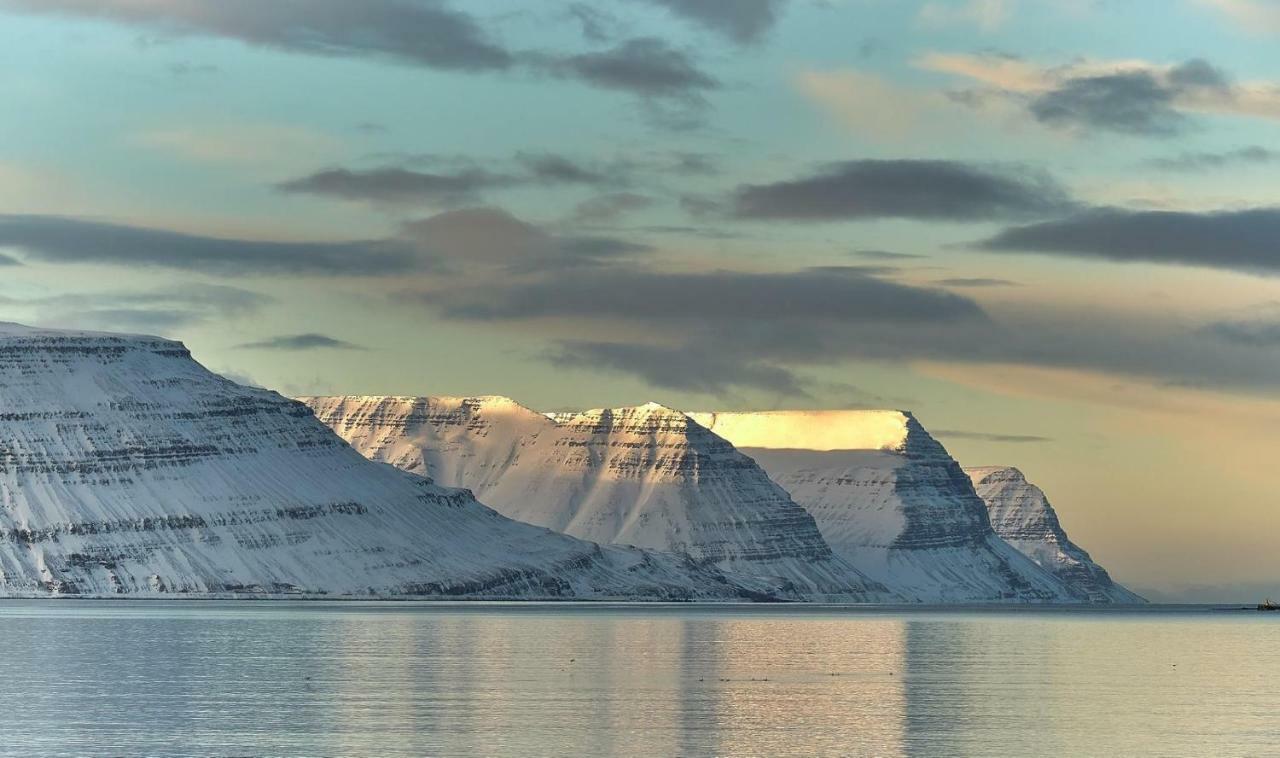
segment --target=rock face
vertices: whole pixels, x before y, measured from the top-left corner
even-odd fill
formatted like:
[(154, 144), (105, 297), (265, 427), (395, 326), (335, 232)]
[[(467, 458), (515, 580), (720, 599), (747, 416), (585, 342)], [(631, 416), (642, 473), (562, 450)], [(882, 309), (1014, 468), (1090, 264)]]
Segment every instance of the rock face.
[(473, 495), (365, 459), (317, 421), (306, 406), (268, 391), (241, 386), (203, 369), (181, 344), (157, 338), (39, 330), (0, 323), (0, 591), (1, 595), (216, 593), (519, 597), (736, 598), (771, 589), (763, 582), (733, 579), (683, 558), (614, 547), (605, 548), (502, 517), (474, 500)]
[(976, 467), (964, 469), (972, 480), (979, 496), (985, 501), (993, 528), (1000, 537), (1064, 582), (1076, 597), (1089, 602), (1102, 603), (1141, 603), (1146, 602), (1139, 596), (1113, 581), (1107, 571), (1093, 561), (1088, 553), (1069, 539), (1055, 511), (1041, 489), (1027, 481), (1022, 472), (1012, 467)]
[(993, 530), (986, 506), (961, 468), (910, 413), (895, 411), (816, 411), (757, 413), (694, 413), (692, 417), (751, 456), (816, 519), (819, 529), (833, 551), (891, 590), (918, 602), (1079, 602), (1063, 581), (1006, 543)]
[(894, 600), (847, 562), (832, 554), (813, 520), (747, 456), (682, 413), (657, 405), (564, 414), (541, 414), (500, 397), (333, 397), (303, 399), (322, 421), (369, 458), (430, 477), (444, 485), (465, 487), (506, 516), (592, 541), (681, 552), (725, 570), (778, 579), (797, 596), (837, 600)]

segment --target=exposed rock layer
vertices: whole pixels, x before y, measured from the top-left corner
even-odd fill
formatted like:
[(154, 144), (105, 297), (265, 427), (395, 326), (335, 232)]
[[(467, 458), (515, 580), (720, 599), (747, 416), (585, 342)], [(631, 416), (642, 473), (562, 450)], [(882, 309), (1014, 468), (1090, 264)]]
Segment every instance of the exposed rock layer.
[(1011, 467), (976, 467), (965, 469), (986, 505), (994, 531), (1007, 542), (1064, 582), (1079, 599), (1091, 602), (1124, 603), (1145, 603), (1141, 597), (1113, 581), (1108, 572), (1092, 560), (1088, 552), (1071, 541), (1062, 526), (1056, 513), (1042, 490), (1028, 481), (1019, 469)]
[[(1069, 602), (1077, 599), (1060, 579), (1039, 566), (999, 538), (992, 529), (985, 505), (960, 467), (911, 414), (898, 411), (801, 411), (764, 413), (696, 413), (691, 415), (750, 455), (816, 519), (820, 531), (836, 553), (891, 590), (920, 602)], [(804, 428), (815, 428), (815, 450), (804, 449)]]
[(368, 457), (428, 476), (443, 484), (470, 488), (482, 501), (510, 517), (597, 542), (682, 552), (727, 570), (763, 577), (776, 577), (804, 596), (847, 600), (890, 599), (849, 564), (833, 555), (810, 515), (800, 507), (750, 459), (682, 413), (657, 405), (562, 414), (541, 414), (499, 397), (339, 397), (304, 398), (321, 420)]
[(508, 519), (477, 503), (470, 493), (368, 461), (317, 421), (306, 406), (267, 391), (242, 386), (204, 370), (180, 343), (156, 338), (39, 330), (0, 323), (0, 594), (289, 594), (535, 597), (730, 598), (770, 589), (762, 582), (735, 582), (712, 568), (695, 566), (688, 559), (596, 545)]

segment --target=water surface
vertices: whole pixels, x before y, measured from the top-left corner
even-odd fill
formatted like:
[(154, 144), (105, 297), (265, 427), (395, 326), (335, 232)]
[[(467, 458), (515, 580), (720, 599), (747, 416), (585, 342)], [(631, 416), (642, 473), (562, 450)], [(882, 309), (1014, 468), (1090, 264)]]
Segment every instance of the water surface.
[(201, 756), (644, 755), (1280, 755), (1280, 617), (1189, 608), (1129, 612), (860, 609), (783, 606), (670, 606), (162, 601), (0, 601), (0, 756), (195, 755)]

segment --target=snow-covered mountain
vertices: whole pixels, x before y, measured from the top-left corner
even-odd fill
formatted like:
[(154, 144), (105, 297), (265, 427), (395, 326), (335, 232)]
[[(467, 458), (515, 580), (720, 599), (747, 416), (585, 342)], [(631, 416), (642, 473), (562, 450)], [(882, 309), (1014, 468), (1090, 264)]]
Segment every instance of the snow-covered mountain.
[(1042, 490), (1028, 481), (1019, 469), (1011, 467), (974, 467), (964, 469), (972, 480), (978, 494), (986, 503), (993, 528), (1000, 537), (1037, 563), (1061, 579), (1078, 598), (1091, 602), (1138, 603), (1145, 602), (1141, 597), (1113, 581), (1107, 571), (1093, 561), (1088, 553), (1069, 539), (1056, 513)]
[(657, 405), (562, 414), (542, 414), (502, 397), (302, 397), (322, 421), (366, 456), (432, 478), (443, 485), (467, 487), (483, 502), (510, 517), (592, 541), (682, 552), (729, 571), (779, 579), (807, 597), (846, 600), (894, 600), (847, 562), (832, 554), (811, 516), (799, 506), (750, 459), (682, 413)]
[(182, 344), (157, 338), (42, 330), (0, 323), (0, 595), (220, 593), (522, 597), (735, 598), (768, 588), (762, 581), (731, 578), (687, 558), (592, 544), (506, 518), (478, 503), (469, 492), (438, 486), (426, 479), (366, 460), (315, 419), (306, 406), (268, 391), (241, 386), (201, 368)]
[(752, 457), (816, 519), (820, 531), (834, 552), (895, 592), (921, 602), (1079, 601), (1063, 581), (1006, 543), (993, 531), (986, 506), (959, 465), (910, 413), (898, 411), (799, 411), (751, 413), (695, 413), (690, 416)]

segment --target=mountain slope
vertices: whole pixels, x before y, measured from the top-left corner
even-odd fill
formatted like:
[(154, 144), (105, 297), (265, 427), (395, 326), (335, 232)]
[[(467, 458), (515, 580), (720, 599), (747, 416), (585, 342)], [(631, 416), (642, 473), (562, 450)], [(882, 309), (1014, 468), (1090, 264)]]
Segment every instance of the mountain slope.
[(508, 516), (593, 541), (683, 552), (726, 570), (782, 580), (803, 596), (845, 600), (884, 599), (883, 593), (855, 569), (832, 554), (811, 517), (746, 456), (681, 413), (656, 405), (568, 414), (541, 414), (499, 397), (336, 397), (303, 399), (321, 420), (368, 457), (428, 476), (443, 484), (469, 488), (483, 501)]
[(693, 413), (692, 417), (751, 456), (816, 519), (820, 531), (836, 553), (891, 590), (921, 602), (1068, 602), (1078, 600), (1061, 581), (1000, 539), (993, 531), (985, 505), (960, 467), (911, 414), (898, 411), (803, 411), (752, 413)]
[(1012, 467), (974, 467), (964, 469), (972, 480), (978, 494), (986, 503), (993, 528), (1000, 537), (1067, 584), (1076, 596), (1089, 602), (1138, 603), (1145, 602), (1141, 597), (1113, 581), (1107, 571), (1093, 561), (1086, 551), (1071, 541), (1062, 527), (1057, 514), (1040, 488), (1028, 482), (1021, 471)]
[(594, 545), (505, 518), (475, 501), (471, 495), (367, 460), (318, 422), (304, 405), (267, 391), (241, 386), (203, 369), (181, 344), (157, 338), (42, 330), (0, 323), (0, 594), (322, 593), (342, 595), (705, 598), (740, 597), (763, 584), (735, 584), (718, 572), (676, 557)]

